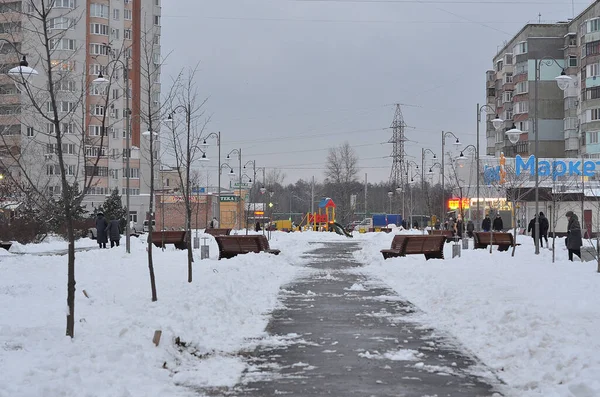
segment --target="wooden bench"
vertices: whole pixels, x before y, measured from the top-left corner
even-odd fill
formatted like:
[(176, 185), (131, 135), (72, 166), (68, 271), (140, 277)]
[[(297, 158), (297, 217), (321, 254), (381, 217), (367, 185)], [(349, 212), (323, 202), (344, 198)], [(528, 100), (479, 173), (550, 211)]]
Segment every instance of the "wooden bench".
[(433, 258), (444, 259), (443, 250), (446, 237), (442, 235), (396, 235), (392, 241), (390, 249), (380, 250), (385, 260), (392, 257), (404, 256), (414, 254), (423, 254), (427, 260)]
[(186, 231), (152, 231), (152, 243), (159, 248), (163, 248), (163, 244), (174, 244), (177, 249), (187, 249)]
[(498, 245), (498, 251), (507, 251), (511, 247), (515, 245), (520, 245), (519, 243), (515, 244), (513, 235), (511, 233), (499, 232), (474, 232), (474, 249), (483, 249), (487, 248), (490, 244), (494, 245)]
[(229, 228), (206, 228), (204, 232), (205, 233), (213, 236), (224, 235), (230, 235), (231, 229)]
[(280, 251), (270, 249), (269, 243), (265, 236), (261, 235), (219, 235), (214, 237), (219, 247), (219, 260), (224, 258), (228, 259), (240, 254), (244, 254), (252, 252), (256, 253), (265, 252), (276, 255), (280, 253)]
[(429, 235), (441, 235), (445, 237), (446, 238), (446, 242), (450, 242), (454, 241), (454, 234), (452, 230), (433, 230), (429, 229), (428, 232)]

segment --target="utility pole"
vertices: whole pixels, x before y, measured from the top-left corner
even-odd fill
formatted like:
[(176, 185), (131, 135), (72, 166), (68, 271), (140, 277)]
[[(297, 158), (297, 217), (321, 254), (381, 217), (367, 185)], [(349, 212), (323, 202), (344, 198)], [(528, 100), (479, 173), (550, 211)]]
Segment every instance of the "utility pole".
[[(391, 190), (396, 189), (401, 186), (404, 191), (405, 185), (404, 159), (405, 153), (404, 145), (405, 139), (405, 129), (406, 125), (404, 121), (400, 103), (396, 104), (396, 108), (394, 118), (391, 125), (392, 131), (392, 138), (387, 142), (393, 144), (392, 155), (392, 167), (390, 177)], [(405, 207), (404, 196), (403, 194), (402, 207), (402, 215), (404, 218), (405, 212)]]

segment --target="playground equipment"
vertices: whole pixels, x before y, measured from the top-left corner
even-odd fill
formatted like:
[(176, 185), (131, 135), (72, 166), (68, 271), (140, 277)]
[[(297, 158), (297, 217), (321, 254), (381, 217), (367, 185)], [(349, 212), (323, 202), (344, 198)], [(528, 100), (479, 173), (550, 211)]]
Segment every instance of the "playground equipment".
[(336, 206), (331, 198), (323, 198), (318, 205), (318, 213), (311, 213), (307, 214), (307, 222), (310, 227), (315, 231), (329, 231), (329, 224), (335, 222), (335, 210)]

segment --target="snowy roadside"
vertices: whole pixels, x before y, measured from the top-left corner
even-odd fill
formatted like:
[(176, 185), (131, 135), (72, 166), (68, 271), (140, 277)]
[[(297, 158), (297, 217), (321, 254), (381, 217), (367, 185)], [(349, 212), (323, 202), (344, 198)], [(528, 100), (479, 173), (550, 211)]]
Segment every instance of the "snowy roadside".
[[(194, 262), (194, 283), (187, 283), (186, 251), (154, 249), (154, 258), (159, 302), (151, 303), (145, 240), (132, 239), (132, 254), (125, 254), (123, 244), (119, 248), (76, 253), (76, 336), (74, 340), (65, 337), (66, 295), (66, 256), (17, 255), (5, 252), (0, 260), (0, 397), (21, 396), (183, 396), (192, 395), (191, 388), (203, 386), (223, 386), (236, 384), (245, 365), (235, 354), (263, 335), (269, 312), (278, 306), (277, 297), (280, 287), (304, 271), (301, 254), (316, 247), (307, 242), (312, 238), (308, 233), (300, 234), (273, 233), (271, 246), (283, 250), (279, 256), (264, 254), (247, 254), (228, 260), (216, 261), (216, 244), (211, 243), (211, 259)], [(45, 252), (67, 248), (64, 242), (57, 240), (34, 246), (20, 246), (18, 251)], [(155, 330), (162, 330), (161, 344), (155, 348), (152, 339)], [(92, 240), (82, 239), (80, 245), (96, 245)], [(182, 343), (174, 343), (177, 336)]]
[(544, 249), (536, 256), (531, 238), (521, 238), (515, 257), (510, 257), (510, 253), (489, 252), (484, 250), (462, 250), (462, 257), (452, 259), (450, 243), (445, 245), (445, 260), (425, 260), (422, 255), (384, 260), (378, 250), (389, 247), (393, 236), (380, 233), (360, 236), (365, 244), (362, 250), (354, 254), (356, 259), (370, 265), (359, 270), (382, 280), (421, 309), (418, 320), (451, 334), (476, 355), (515, 391), (514, 396), (525, 397), (590, 397), (600, 395), (600, 274), (596, 273), (596, 263), (568, 262), (563, 239), (557, 239), (557, 261), (553, 265), (551, 251)]

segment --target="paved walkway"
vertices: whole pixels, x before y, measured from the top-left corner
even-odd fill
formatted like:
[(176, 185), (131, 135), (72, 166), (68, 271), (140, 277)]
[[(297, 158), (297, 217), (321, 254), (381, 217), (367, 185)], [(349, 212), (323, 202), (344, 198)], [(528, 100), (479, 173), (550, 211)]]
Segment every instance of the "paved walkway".
[(359, 247), (355, 243), (327, 243), (325, 247), (309, 253), (316, 260), (309, 266), (319, 270), (316, 275), (298, 280), (283, 289), (280, 298), (285, 308), (275, 311), (267, 328), (269, 334), (287, 339), (291, 343), (285, 346), (261, 346), (247, 356), (250, 369), (235, 388), (204, 391), (213, 396), (319, 396), (326, 395), (339, 396), (449, 397), (464, 396), (480, 397), (499, 396), (490, 384), (496, 381), (475, 376), (472, 371), (475, 364), (480, 373), (487, 370), (473, 358), (462, 352), (455, 342), (437, 335), (410, 320), (409, 316), (416, 310), (409, 302), (403, 301), (392, 290), (385, 288), (379, 280), (369, 280), (366, 276), (353, 274), (347, 270), (361, 266), (352, 259), (351, 252)]

